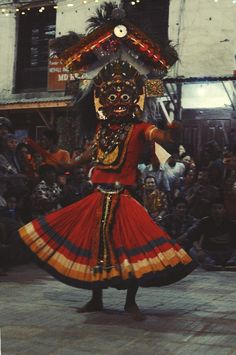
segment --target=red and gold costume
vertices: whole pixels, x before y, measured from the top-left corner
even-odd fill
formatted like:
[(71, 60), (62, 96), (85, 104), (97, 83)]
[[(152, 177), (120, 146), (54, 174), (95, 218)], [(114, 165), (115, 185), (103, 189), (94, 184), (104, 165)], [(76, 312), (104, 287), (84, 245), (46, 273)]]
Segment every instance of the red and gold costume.
[(145, 140), (156, 141), (165, 139), (166, 135), (154, 126), (148, 123), (138, 122), (136, 115), (140, 108), (140, 97), (142, 93), (142, 87), (139, 76), (135, 70), (126, 63), (117, 61), (101, 71), (95, 81), (95, 101), (98, 105), (98, 113), (101, 120), (91, 150), (91, 157), (95, 163), (91, 178), (95, 188), (94, 192), (82, 200), (62, 209), (35, 220), (20, 229), (19, 233), (23, 241), (37, 256), (39, 260), (50, 273), (60, 280), (72, 286), (95, 290), (110, 287), (125, 289), (135, 280), (140, 287), (160, 286), (172, 283), (182, 278), (192, 271), (196, 265), (188, 255), (167, 233), (154, 223), (147, 212), (130, 194), (130, 189), (137, 181), (137, 166), (144, 146)]

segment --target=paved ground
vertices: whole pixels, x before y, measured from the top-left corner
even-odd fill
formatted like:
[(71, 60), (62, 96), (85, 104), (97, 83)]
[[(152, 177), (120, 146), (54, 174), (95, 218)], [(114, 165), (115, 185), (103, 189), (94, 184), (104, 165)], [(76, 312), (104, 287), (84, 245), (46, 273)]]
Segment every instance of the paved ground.
[(206, 272), (202, 270), (197, 270), (182, 281), (174, 285), (157, 289), (140, 289), (137, 300), (147, 315), (147, 319), (142, 322), (135, 322), (128, 315), (123, 313), (123, 307), (125, 292), (109, 289), (105, 291), (104, 299), (107, 310), (103, 312), (82, 314), (75, 313), (75, 308), (82, 305), (88, 300), (90, 292), (72, 288), (56, 281), (34, 265), (26, 265), (10, 271), (8, 276), (0, 277), (0, 320), (2, 340), (2, 354), (43, 355), (83, 355), (88, 354), (101, 355), (156, 354), (154, 355), (204, 354), (211, 355), (236, 354), (236, 272)]

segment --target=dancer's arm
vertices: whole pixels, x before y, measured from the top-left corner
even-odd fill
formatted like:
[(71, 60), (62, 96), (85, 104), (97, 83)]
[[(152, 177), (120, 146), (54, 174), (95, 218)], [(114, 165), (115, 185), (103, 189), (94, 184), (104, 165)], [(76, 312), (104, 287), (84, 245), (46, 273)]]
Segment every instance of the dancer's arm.
[(87, 150), (82, 153), (71, 162), (71, 164), (73, 167), (76, 166), (80, 166), (89, 162), (91, 162), (92, 158), (94, 154), (94, 149), (91, 145)]
[(175, 121), (172, 123), (167, 125), (168, 130), (162, 130), (153, 125), (148, 128), (145, 133), (146, 139), (150, 141), (155, 142), (159, 144), (162, 144), (166, 142), (169, 143), (174, 143), (176, 139), (176, 135), (179, 131), (180, 127), (180, 123), (176, 121)]
[(27, 144), (37, 152), (42, 158), (45, 161), (49, 164), (53, 165), (60, 168), (64, 168), (68, 166), (69, 166), (70, 157), (68, 155), (67, 157), (67, 153), (64, 154), (65, 162), (58, 161), (55, 157), (51, 156), (53, 155), (47, 151), (47, 150), (40, 146), (40, 144), (39, 144), (30, 138), (27, 138)]

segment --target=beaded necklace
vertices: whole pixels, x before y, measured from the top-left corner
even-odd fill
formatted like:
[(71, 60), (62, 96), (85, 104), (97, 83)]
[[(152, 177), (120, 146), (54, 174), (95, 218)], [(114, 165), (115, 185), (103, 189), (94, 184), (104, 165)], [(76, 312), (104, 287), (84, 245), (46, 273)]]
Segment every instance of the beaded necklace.
[(110, 124), (106, 126), (100, 128), (96, 135), (95, 140), (95, 144), (94, 155), (93, 159), (97, 165), (101, 165), (106, 166), (110, 168), (117, 166), (121, 157), (125, 155), (121, 153), (123, 153), (127, 142), (132, 130), (133, 124), (122, 123), (118, 129), (112, 128)]

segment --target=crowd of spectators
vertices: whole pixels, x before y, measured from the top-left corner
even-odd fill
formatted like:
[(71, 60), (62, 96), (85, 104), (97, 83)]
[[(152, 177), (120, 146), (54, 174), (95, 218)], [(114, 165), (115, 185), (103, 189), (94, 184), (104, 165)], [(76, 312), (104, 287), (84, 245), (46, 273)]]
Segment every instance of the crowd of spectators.
[[(208, 143), (203, 147), (202, 156), (197, 162), (182, 146), (163, 164), (154, 163), (145, 158), (139, 165), (139, 179), (133, 195), (146, 209), (155, 223), (160, 225), (207, 270), (236, 270), (236, 142), (232, 143), (222, 152), (217, 143), (213, 141)], [(29, 139), (24, 142), (18, 142), (16, 138), (10, 121), (4, 117), (0, 117), (0, 271), (5, 272), (11, 265), (28, 262), (32, 258), (18, 239), (16, 231), (23, 225), (35, 218), (41, 217), (48, 213), (59, 209), (77, 201), (89, 194), (94, 188), (89, 178), (92, 165), (69, 167), (69, 165), (87, 147), (79, 147), (70, 152), (60, 148), (58, 144), (58, 135), (56, 131), (51, 129), (45, 129), (37, 143)]]

